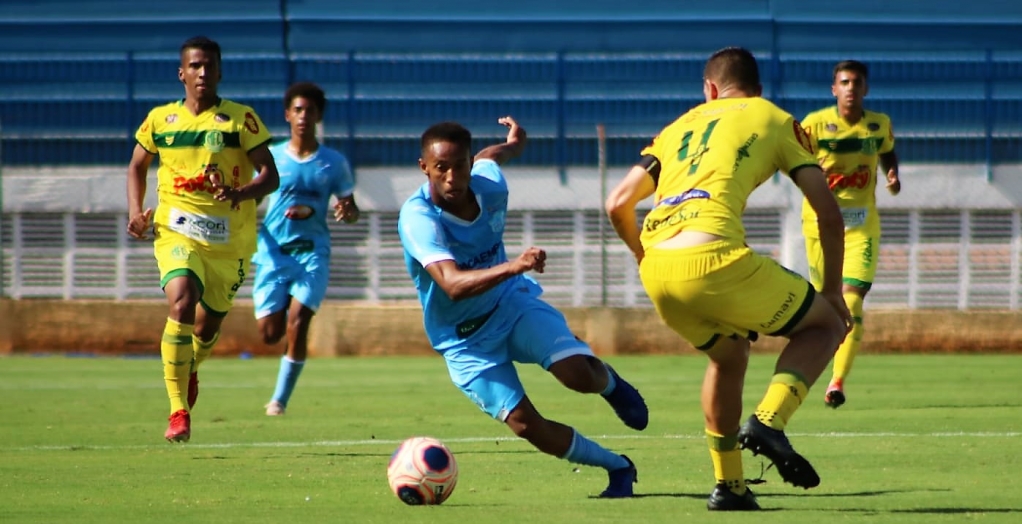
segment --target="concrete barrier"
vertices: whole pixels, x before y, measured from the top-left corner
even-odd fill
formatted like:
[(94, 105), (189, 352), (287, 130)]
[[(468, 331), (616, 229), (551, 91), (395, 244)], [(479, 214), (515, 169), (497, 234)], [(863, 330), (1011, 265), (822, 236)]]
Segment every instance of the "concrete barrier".
[[(163, 301), (15, 300), (0, 300), (0, 354), (42, 352), (85, 352), (99, 354), (157, 354), (167, 308)], [(865, 314), (864, 352), (1022, 352), (1022, 312), (1000, 311), (910, 310), (869, 309)], [(310, 355), (317, 356), (431, 354), (421, 323), (421, 311), (416, 303), (381, 305), (345, 303), (325, 305), (314, 319), (310, 333)], [(652, 309), (586, 308), (562, 308), (574, 333), (592, 345), (596, 354), (694, 353), (694, 349), (662, 324)], [(239, 302), (226, 319), (215, 355), (236, 355), (246, 351), (254, 355), (278, 355), (284, 345), (266, 346), (259, 338), (250, 301)], [(783, 345), (784, 339), (764, 337), (752, 346), (755, 352), (777, 352)]]

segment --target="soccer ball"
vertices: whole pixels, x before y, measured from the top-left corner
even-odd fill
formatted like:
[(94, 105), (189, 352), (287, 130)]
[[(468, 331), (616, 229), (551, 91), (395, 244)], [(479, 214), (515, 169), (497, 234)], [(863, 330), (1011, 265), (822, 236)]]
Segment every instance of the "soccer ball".
[(389, 485), (396, 496), (408, 505), (434, 505), (443, 503), (454, 490), (457, 481), (458, 469), (454, 456), (444, 444), (432, 437), (411, 437), (401, 443), (392, 455), (387, 470)]

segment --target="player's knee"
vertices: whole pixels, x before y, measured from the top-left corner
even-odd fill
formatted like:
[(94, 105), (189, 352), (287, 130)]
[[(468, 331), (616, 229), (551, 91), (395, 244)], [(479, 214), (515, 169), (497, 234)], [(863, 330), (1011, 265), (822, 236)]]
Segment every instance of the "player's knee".
[(601, 391), (606, 383), (606, 367), (596, 358), (583, 355), (576, 355), (558, 362), (551, 366), (550, 371), (567, 388), (577, 392), (586, 393), (593, 393)]
[(284, 337), (284, 330), (282, 329), (274, 323), (265, 323), (260, 325), (260, 334), (264, 344), (273, 345), (279, 342)]

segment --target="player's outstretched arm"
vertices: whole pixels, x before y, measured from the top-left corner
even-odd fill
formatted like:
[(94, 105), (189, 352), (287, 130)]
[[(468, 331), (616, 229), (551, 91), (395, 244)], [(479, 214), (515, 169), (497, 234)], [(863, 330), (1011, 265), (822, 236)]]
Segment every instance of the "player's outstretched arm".
[(887, 179), (886, 187), (892, 195), (896, 195), (900, 193), (901, 188), (901, 184), (899, 176), (899, 163), (896, 151), (892, 150), (888, 152), (880, 154), (879, 157), (881, 168), (884, 172)]
[(506, 116), (499, 119), (497, 122), (509, 128), (507, 137), (505, 143), (489, 146), (480, 151), (475, 156), (474, 160), (490, 159), (501, 165), (514, 158), (518, 157), (524, 149), (527, 139), (526, 133), (525, 129), (518, 124), (515, 119), (510, 116)]
[(640, 239), (640, 231), (637, 224), (636, 207), (638, 203), (653, 194), (656, 188), (656, 184), (644, 165), (637, 165), (632, 167), (625, 177), (610, 193), (605, 202), (605, 210), (610, 221), (618, 235), (630, 249), (638, 262), (642, 261), (644, 252)]
[(155, 156), (140, 145), (136, 143), (128, 168), (127, 177), (128, 223), (127, 231), (131, 237), (138, 239), (146, 239), (153, 211), (151, 208), (143, 210), (145, 193), (147, 186), (147, 174), (152, 161)]
[(502, 282), (514, 276), (533, 270), (542, 273), (545, 268), (546, 253), (542, 249), (530, 247), (516, 259), (486, 269), (466, 270), (459, 269), (453, 260), (445, 260), (429, 264), (425, 269), (451, 300), (459, 300), (479, 295), (495, 287)]
[(260, 200), (276, 190), (279, 186), (279, 174), (272, 156), (267, 146), (263, 144), (249, 151), (248, 156), (256, 171), (256, 175), (251, 182), (238, 188), (233, 188), (224, 184), (224, 181), (217, 180), (212, 184), (216, 192), (213, 196), (219, 201), (230, 201), (233, 208), (237, 208), (240, 203), (245, 200)]

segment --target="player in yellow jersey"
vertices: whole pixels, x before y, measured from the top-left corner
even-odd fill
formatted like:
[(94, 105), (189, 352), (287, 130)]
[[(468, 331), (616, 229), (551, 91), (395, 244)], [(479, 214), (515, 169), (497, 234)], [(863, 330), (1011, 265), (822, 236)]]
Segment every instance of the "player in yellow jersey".
[[(850, 326), (850, 317), (841, 295), (841, 263), (843, 252), (843, 224), (840, 211), (814, 158), (801, 125), (790, 115), (762, 97), (757, 61), (746, 49), (731, 47), (713, 53), (705, 66), (703, 88), (706, 101), (668, 125), (641, 153), (641, 159), (610, 194), (604, 205), (615, 230), (637, 258), (644, 287), (664, 323), (709, 357), (702, 392), (705, 428), (717, 483), (706, 504), (709, 510), (758, 510), (758, 503), (745, 483), (739, 446), (770, 458), (785, 481), (806, 489), (818, 485), (819, 477), (810, 463), (793, 449), (784, 432), (785, 426), (823, 370)], [(808, 281), (748, 247), (742, 217), (750, 193), (779, 170), (788, 174), (818, 212), (824, 255), (824, 287), (817, 293)], [(755, 413), (741, 427), (742, 395), (750, 348), (759, 333), (790, 339), (778, 358), (773, 378)], [(652, 195), (655, 203), (639, 228), (636, 221), (636, 204)]]
[[(272, 137), (252, 108), (219, 97), (216, 90), (221, 78), (221, 54), (219, 44), (202, 36), (186, 40), (180, 48), (179, 80), (184, 84), (184, 99), (152, 109), (136, 132), (136, 144), (128, 169), (128, 233), (135, 238), (146, 239), (152, 222), (155, 254), (169, 310), (160, 346), (171, 413), (165, 437), (171, 443), (190, 440), (190, 413), (198, 394), (197, 367), (208, 357), (219, 336), (220, 327), (248, 273), (250, 259), (256, 247), (256, 201), (277, 189), (280, 179), (267, 145)], [(154, 216), (152, 208), (143, 210), (147, 171), (156, 154), (160, 156), (157, 191), (158, 205)]]
[[(810, 137), (818, 160), (827, 177), (829, 186), (841, 209), (845, 224), (845, 241), (842, 294), (854, 320), (852, 332), (840, 345), (834, 359), (832, 378), (825, 394), (825, 405), (836, 409), (845, 402), (844, 381), (851, 369), (863, 336), (863, 302), (872, 285), (877, 269), (881, 228), (875, 197), (878, 161), (886, 177), (886, 187), (893, 194), (899, 194), (901, 186), (898, 174), (898, 160), (894, 148), (894, 136), (890, 120), (886, 114), (865, 110), (862, 102), (868, 91), (868, 70), (866, 64), (850, 60), (838, 63), (834, 68), (832, 93), (837, 100), (837, 104), (809, 114), (802, 123)], [(811, 205), (805, 200), (802, 207), (803, 228), (811, 281), (818, 290), (822, 284), (823, 258), (821, 247), (821, 233), (816, 224), (816, 215)]]

